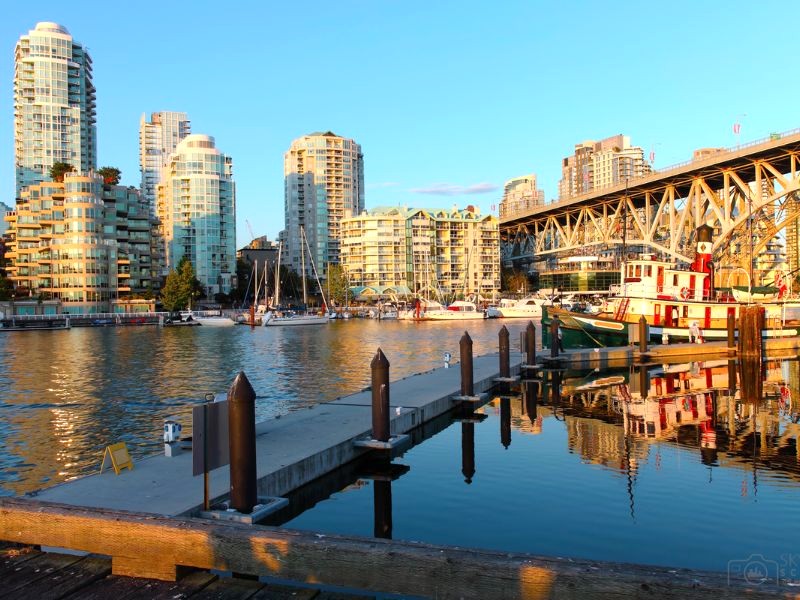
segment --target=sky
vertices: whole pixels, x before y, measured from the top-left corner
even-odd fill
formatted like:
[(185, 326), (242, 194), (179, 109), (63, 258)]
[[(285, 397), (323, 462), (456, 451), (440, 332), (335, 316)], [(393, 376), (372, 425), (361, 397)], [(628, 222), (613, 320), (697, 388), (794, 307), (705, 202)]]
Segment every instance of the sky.
[(0, 202), (14, 205), (13, 110), (14, 45), (41, 20), (60, 23), (91, 52), (97, 96), (98, 166), (120, 167), (123, 184), (139, 186), (138, 133), (140, 115), (165, 110), (188, 112), (193, 132), (214, 135), (218, 149), (232, 157), (237, 191), (237, 248), (264, 234), (273, 240), (284, 227), (283, 156), (293, 140), (311, 132), (329, 130), (362, 144), (367, 209), (386, 205), (439, 208), (477, 206), (483, 214), (497, 211), (505, 181), (535, 172), (548, 201), (556, 198), (562, 158), (573, 154), (575, 144), (625, 133), (659, 169), (688, 160), (696, 148), (734, 146), (800, 127), (800, 82), (794, 29), (800, 20), (800, 3), (789, 1), (684, 1), (665, 2), (406, 0), (355, 0), (290, 2), (121, 0), (113, 4), (85, 0), (29, 2), (7, 2), (0, 25)]

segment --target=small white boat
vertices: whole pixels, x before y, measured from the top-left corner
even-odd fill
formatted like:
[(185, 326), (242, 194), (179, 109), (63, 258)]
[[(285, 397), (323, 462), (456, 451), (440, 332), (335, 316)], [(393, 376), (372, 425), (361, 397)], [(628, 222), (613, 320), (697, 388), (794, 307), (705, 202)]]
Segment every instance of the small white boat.
[(327, 324), (330, 321), (328, 315), (299, 314), (291, 312), (285, 313), (279, 313), (272, 311), (268, 311), (262, 318), (262, 326), (266, 327), (273, 326), (294, 326)]
[(483, 311), (478, 310), (475, 303), (467, 301), (455, 301), (449, 305), (445, 310), (440, 311), (426, 312), (425, 317), (427, 320), (440, 321), (465, 320), (484, 319), (486, 316)]
[(181, 321), (194, 321), (205, 326), (224, 327), (233, 326), (237, 323), (232, 318), (222, 315), (217, 311), (183, 311), (181, 314)]

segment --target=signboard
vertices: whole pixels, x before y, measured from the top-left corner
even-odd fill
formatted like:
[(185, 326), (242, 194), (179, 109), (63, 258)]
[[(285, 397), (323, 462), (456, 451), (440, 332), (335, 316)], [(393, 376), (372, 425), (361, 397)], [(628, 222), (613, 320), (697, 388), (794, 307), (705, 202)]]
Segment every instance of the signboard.
[(228, 408), (228, 400), (223, 401), (207, 403), (193, 407), (192, 414), (192, 453), (193, 477), (229, 464)]
[(103, 458), (101, 465), (100, 472), (102, 473), (108, 462), (110, 462), (116, 475), (119, 475), (123, 468), (133, 469), (133, 463), (126, 446), (125, 441), (110, 445), (105, 448)]

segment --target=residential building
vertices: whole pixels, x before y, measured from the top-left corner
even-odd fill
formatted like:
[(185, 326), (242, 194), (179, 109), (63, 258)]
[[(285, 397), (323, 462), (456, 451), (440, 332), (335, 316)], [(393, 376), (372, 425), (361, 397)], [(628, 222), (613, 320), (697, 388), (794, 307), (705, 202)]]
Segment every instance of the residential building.
[(301, 229), (305, 232), (310, 250), (310, 256), (321, 275), (326, 274), (328, 264), (340, 264), (340, 233), (342, 220), (359, 214), (364, 208), (364, 186), (363, 157), (360, 145), (353, 140), (341, 137), (329, 131), (313, 133), (293, 141), (284, 158), (285, 194), (285, 228), (279, 237), (283, 245), (282, 263), (299, 273), (304, 269), (301, 263)]
[(60, 300), (65, 312), (76, 313), (110, 312), (114, 303), (146, 294), (151, 288), (152, 263), (149, 237), (152, 223), (146, 203), (135, 188), (106, 185), (98, 174), (74, 172), (66, 175), (63, 183), (43, 182), (24, 187), (15, 210), (6, 213), (8, 247), (6, 256), (9, 260), (8, 273), (17, 290), (49, 300)]
[(157, 216), (160, 222), (159, 231), (164, 243), (164, 274), (177, 267), (182, 257), (187, 257), (193, 264), (197, 278), (205, 288), (207, 297), (211, 299), (218, 293), (229, 293), (235, 280), (236, 266), (235, 211), (235, 186), (232, 175), (233, 166), (232, 159), (218, 150), (213, 137), (207, 135), (191, 134), (178, 143), (174, 153), (168, 159), (161, 182), (157, 186)]
[(26, 35), (20, 37), (15, 50), (14, 99), (14, 117), (16, 192), (18, 198), (24, 187), (50, 180), (49, 171), (54, 163), (63, 162), (72, 165), (79, 172), (87, 172), (96, 168), (97, 153), (95, 88), (92, 82), (92, 61), (86, 49), (74, 40), (65, 27), (52, 22), (40, 22)]
[[(4, 203), (0, 201), (0, 216), (4, 215), (7, 213), (12, 211), (12, 208)], [(0, 220), (0, 239), (4, 235), (8, 228), (8, 223), (4, 220)]]
[(639, 146), (630, 146), (630, 137), (621, 134), (598, 141), (586, 141), (576, 145), (574, 155), (564, 158), (562, 162), (562, 178), (559, 183), (559, 198), (563, 199), (622, 184), (628, 180), (648, 174), (652, 171), (650, 164), (644, 158), (644, 150)]
[(499, 214), (501, 219), (528, 212), (536, 206), (545, 204), (545, 195), (543, 190), (537, 189), (536, 174), (530, 174), (512, 179), (506, 182), (504, 189), (504, 194), (500, 203)]
[(141, 193), (150, 205), (152, 214), (156, 212), (156, 196), (157, 186), (161, 179), (162, 170), (166, 167), (170, 155), (176, 150), (178, 143), (191, 133), (191, 125), (186, 113), (178, 112), (163, 111), (151, 113), (150, 122), (146, 121), (146, 117), (143, 113), (140, 120), (139, 138), (141, 185)]
[(341, 225), (341, 249), (342, 265), (352, 286), (389, 287), (396, 289), (407, 286), (412, 293), (427, 296), (438, 296), (446, 300), (455, 296), (492, 297), (500, 288), (499, 219), (490, 215), (482, 216), (475, 207), (469, 206), (465, 209), (436, 209), (383, 207), (364, 212), (357, 216), (343, 219)]

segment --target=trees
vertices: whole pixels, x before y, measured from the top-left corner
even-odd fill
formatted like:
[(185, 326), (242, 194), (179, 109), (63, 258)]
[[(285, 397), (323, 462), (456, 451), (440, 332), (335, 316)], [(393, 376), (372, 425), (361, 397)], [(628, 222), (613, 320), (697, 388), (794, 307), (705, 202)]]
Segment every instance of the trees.
[(49, 174), (52, 180), (56, 182), (63, 183), (65, 174), (71, 172), (75, 170), (71, 164), (63, 162), (55, 162), (50, 169)]
[(165, 283), (161, 290), (161, 303), (166, 310), (171, 312), (191, 308), (193, 302), (204, 296), (203, 286), (196, 277), (194, 269), (190, 260), (184, 256), (180, 261), (176, 269), (172, 269), (167, 276)]
[(528, 284), (528, 278), (525, 272), (514, 269), (504, 269), (502, 275), (502, 285), (503, 289), (509, 292), (523, 294), (527, 292)]
[(329, 265), (327, 276), (326, 288), (329, 288), (329, 296), (328, 301), (337, 305), (346, 305), (349, 283), (347, 274), (340, 264)]
[(105, 166), (97, 170), (98, 174), (103, 177), (104, 185), (118, 185), (120, 181), (121, 175), (121, 170), (115, 167)]

